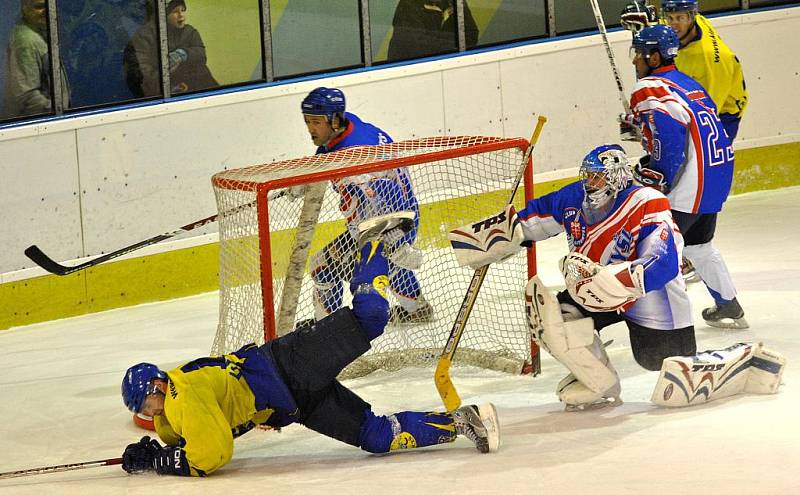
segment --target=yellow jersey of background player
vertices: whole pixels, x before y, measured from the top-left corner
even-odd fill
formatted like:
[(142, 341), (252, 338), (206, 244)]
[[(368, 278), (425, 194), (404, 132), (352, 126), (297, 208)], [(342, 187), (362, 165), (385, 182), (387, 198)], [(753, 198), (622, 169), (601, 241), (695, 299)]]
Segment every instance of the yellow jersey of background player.
[(746, 108), (748, 99), (744, 77), (740, 62), (733, 52), (722, 40), (707, 18), (697, 13), (697, 0), (663, 0), (662, 5), (662, 14), (664, 23), (670, 25), (678, 34), (681, 45), (675, 61), (677, 68), (697, 81), (704, 87), (716, 105), (720, 118), (731, 141), (736, 137), (740, 121)]

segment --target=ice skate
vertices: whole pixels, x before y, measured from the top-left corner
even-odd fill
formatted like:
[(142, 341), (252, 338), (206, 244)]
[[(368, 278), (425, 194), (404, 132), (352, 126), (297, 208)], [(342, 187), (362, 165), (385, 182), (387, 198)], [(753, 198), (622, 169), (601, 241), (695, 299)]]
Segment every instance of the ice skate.
[(733, 300), (728, 303), (721, 306), (715, 305), (702, 311), (702, 317), (708, 325), (719, 328), (738, 329), (746, 329), (750, 326), (744, 318), (744, 312), (735, 297)]
[(684, 257), (682, 260), (681, 273), (682, 277), (686, 283), (694, 283), (700, 281), (701, 279), (694, 266), (690, 260)]
[(601, 393), (594, 392), (578, 381), (572, 373), (571, 373), (560, 381), (557, 387), (557, 392), (560, 401), (565, 402), (565, 411), (572, 412), (599, 409), (607, 407), (616, 407), (624, 403), (620, 397), (621, 388), (618, 380), (611, 388)]
[(367, 242), (374, 240), (379, 240), (383, 234), (393, 229), (397, 228), (406, 233), (412, 229), (414, 225), (415, 212), (410, 211), (401, 211), (373, 217), (363, 221), (358, 225), (359, 249), (364, 246)]
[(432, 306), (425, 300), (421, 298), (418, 301), (418, 306), (416, 310), (412, 312), (407, 311), (405, 308), (399, 305), (391, 307), (390, 323), (399, 324), (425, 323), (434, 321), (434, 311)]
[(453, 423), (457, 434), (465, 436), (475, 443), (476, 448), (482, 453), (494, 452), (498, 450), (500, 442), (500, 428), (495, 407), (490, 402), (479, 406), (473, 405), (463, 406), (452, 412)]

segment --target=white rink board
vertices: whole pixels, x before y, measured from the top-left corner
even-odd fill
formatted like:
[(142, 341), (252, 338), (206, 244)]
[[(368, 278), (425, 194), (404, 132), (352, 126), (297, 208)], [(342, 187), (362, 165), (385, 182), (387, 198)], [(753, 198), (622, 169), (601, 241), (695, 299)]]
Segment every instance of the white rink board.
[[(213, 214), (210, 174), (223, 169), (309, 155), (314, 151), (298, 110), (305, 93), (320, 85), (340, 86), (347, 95), (350, 110), (387, 131), (396, 140), (450, 133), (473, 135), (482, 132), (503, 137), (530, 137), (538, 113), (550, 118), (536, 151), (536, 173), (574, 169), (587, 151), (603, 142), (618, 141), (616, 117), (622, 109), (600, 36), (579, 36), (421, 63), (374, 69), (350, 74), (98, 114), (0, 130), (0, 167), (4, 171), (0, 201), (0, 231), (8, 248), (0, 251), (0, 274), (34, 266), (21, 252), (27, 245), (36, 243), (60, 262), (107, 252)], [(800, 140), (800, 110), (797, 97), (787, 96), (786, 88), (800, 88), (800, 37), (796, 36), (800, 7), (714, 18), (714, 25), (743, 62), (751, 101), (737, 140), (738, 149)], [(627, 90), (633, 86), (633, 71), (627, 56), (630, 33), (618, 31), (609, 34)], [(69, 173), (42, 203), (37, 185), (23, 172), (33, 156), (43, 169), (36, 176), (57, 177)], [(78, 181), (86, 191), (83, 205), (72, 194)], [(55, 221), (50, 211), (69, 212), (65, 221)], [(75, 237), (82, 218), (85, 243)], [(36, 269), (17, 278), (44, 274)], [(214, 232), (215, 225), (190, 235)], [(77, 166), (64, 168), (63, 163), (77, 160)], [(158, 248), (168, 250), (176, 246), (165, 243)], [(626, 149), (639, 153), (633, 144)]]
[[(793, 225), (800, 214), (799, 187), (736, 196), (727, 203), (715, 241), (728, 262), (751, 328), (744, 331), (723, 331), (698, 324), (698, 346), (704, 350), (757, 339), (786, 354), (789, 363), (779, 395), (739, 396), (696, 407), (677, 410), (658, 409), (648, 401), (657, 374), (645, 371), (633, 362), (624, 324), (604, 329), (603, 338), (615, 340), (608, 351), (621, 376), (624, 404), (615, 409), (565, 414), (552, 391), (565, 370), (545, 355), (542, 375), (535, 379), (454, 367), (454, 383), (465, 402), (493, 400), (498, 406), (504, 441), (498, 454), (479, 455), (465, 439), (443, 446), (376, 457), (294, 425), (278, 433), (251, 432), (237, 440), (233, 462), (207, 479), (184, 479), (151, 475), (128, 476), (117, 466), (0, 481), (0, 494), (154, 494), (236, 493), (305, 494), (360, 493), (439, 495), (504, 493), (617, 495), (623, 493), (656, 495), (781, 494), (800, 493), (800, 479), (792, 466), (800, 465), (800, 422), (796, 421), (800, 400), (800, 333), (796, 330), (800, 252), (784, 247), (798, 244), (800, 235)], [(217, 323), (216, 292), (184, 299), (129, 308), (0, 332), (0, 344), (6, 353), (0, 364), (1, 424), (0, 471), (115, 457), (144, 433), (133, 426), (119, 396), (119, 383), (127, 366), (148, 359), (168, 369), (207, 352)], [(347, 382), (380, 413), (441, 407), (430, 369), (375, 374)], [(563, 236), (538, 244), (539, 271), (547, 284), (558, 285), (557, 259), (567, 250)], [(696, 283), (689, 288), (697, 321), (711, 297)]]

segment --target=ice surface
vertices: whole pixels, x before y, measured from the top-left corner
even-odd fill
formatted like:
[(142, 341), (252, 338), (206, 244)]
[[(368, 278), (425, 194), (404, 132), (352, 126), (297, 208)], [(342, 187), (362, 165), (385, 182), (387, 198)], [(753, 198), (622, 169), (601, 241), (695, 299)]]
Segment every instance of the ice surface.
[[(622, 378), (623, 406), (599, 411), (565, 413), (552, 392), (565, 369), (545, 355), (542, 375), (534, 379), (469, 368), (453, 368), (453, 380), (465, 402), (494, 401), (502, 424), (503, 445), (497, 454), (479, 455), (469, 441), (376, 457), (294, 425), (280, 433), (253, 431), (237, 440), (234, 461), (207, 479), (185, 479), (148, 474), (131, 476), (114, 466), (0, 481), (0, 493), (104, 493), (302, 493), (457, 494), (474, 493), (577, 494), (800, 494), (800, 394), (798, 390), (800, 353), (800, 230), (800, 187), (740, 195), (730, 199), (720, 219), (716, 243), (729, 265), (751, 328), (743, 331), (718, 330), (704, 325), (699, 312), (712, 301), (701, 285), (690, 286), (700, 349), (723, 347), (738, 341), (760, 340), (786, 355), (789, 363), (779, 395), (739, 396), (677, 411), (657, 408), (648, 401), (657, 374), (638, 367), (631, 356), (626, 328), (621, 324), (604, 330), (602, 338), (615, 340), (608, 351)], [(209, 352), (217, 321), (217, 293), (0, 331), (3, 358), (0, 362), (0, 472), (119, 456), (126, 445), (145, 433), (135, 427), (119, 396), (119, 383), (127, 366), (147, 359), (166, 369)], [(411, 369), (395, 373), (382, 372), (347, 382), (379, 412), (441, 408), (430, 370)], [(537, 245), (540, 272), (545, 282), (558, 285), (557, 259), (567, 250), (562, 236)]]

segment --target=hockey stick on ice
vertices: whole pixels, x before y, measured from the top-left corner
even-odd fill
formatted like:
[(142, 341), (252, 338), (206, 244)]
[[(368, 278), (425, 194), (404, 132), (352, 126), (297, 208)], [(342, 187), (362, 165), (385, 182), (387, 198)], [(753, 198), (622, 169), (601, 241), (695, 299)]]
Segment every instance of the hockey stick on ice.
[(111, 458), (109, 459), (84, 462), (58, 465), (0, 473), (0, 479), (8, 479), (18, 477), (67, 471), (97, 467), (122, 464), (122, 458)]
[[(183, 226), (173, 231), (161, 234), (125, 247), (113, 252), (105, 254), (86, 262), (72, 266), (61, 265), (48, 256), (37, 245), (32, 245), (25, 249), (24, 254), (39, 266), (52, 274), (63, 276), (101, 264), (147, 246), (149, 246), (214, 222), (218, 220), (220, 214), (216, 214)], [(223, 213), (223, 215), (229, 215), (254, 206), (257, 202), (252, 202), (242, 205)], [(288, 189), (282, 189), (269, 196), (269, 201), (285, 196)]]
[[(454, 355), (473, 307), (476, 301), (479, 291), (488, 271), (489, 264), (476, 270), (472, 278), (446, 343), (438, 361), (434, 378), (435, 384), (447, 411), (452, 411), (461, 406), (461, 400), (451, 380), (450, 369)], [(547, 119), (543, 116), (539, 116), (537, 124), (527, 149), (524, 154), (508, 203), (512, 204), (534, 148), (543, 127)]]

